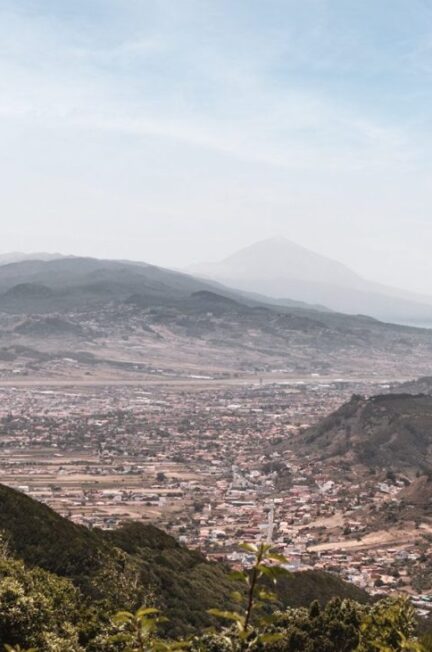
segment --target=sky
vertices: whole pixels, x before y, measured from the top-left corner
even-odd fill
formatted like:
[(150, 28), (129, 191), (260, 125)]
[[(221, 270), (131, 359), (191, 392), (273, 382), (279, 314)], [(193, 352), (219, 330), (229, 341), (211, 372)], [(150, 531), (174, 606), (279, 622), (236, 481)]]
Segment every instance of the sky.
[(193, 0), (0, 0), (0, 251), (46, 251), (141, 260), (178, 269), (199, 261), (217, 260), (259, 239), (282, 236), (340, 261), (371, 279), (432, 295), (432, 0)]

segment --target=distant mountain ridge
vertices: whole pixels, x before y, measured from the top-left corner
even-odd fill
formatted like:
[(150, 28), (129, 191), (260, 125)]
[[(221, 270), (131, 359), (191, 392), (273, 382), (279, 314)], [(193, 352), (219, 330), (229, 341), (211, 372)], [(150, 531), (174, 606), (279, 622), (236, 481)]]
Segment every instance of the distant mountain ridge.
[[(2, 293), (9, 299), (27, 299), (30, 304), (30, 310), (36, 309), (45, 310), (44, 302), (32, 305), (32, 300), (51, 295), (52, 303), (60, 302), (58, 308), (63, 309), (68, 302), (79, 303), (79, 298), (71, 296), (84, 290), (88, 302), (102, 300), (124, 298), (128, 291), (133, 294), (140, 292), (145, 295), (149, 294), (148, 280), (153, 284), (152, 299), (161, 298), (165, 290), (172, 286), (176, 288), (179, 297), (183, 296), (182, 289), (188, 294), (200, 290), (208, 290), (251, 303), (267, 304), (285, 307), (296, 307), (327, 312), (327, 308), (285, 298), (280, 300), (254, 293), (238, 291), (211, 280), (198, 280), (189, 274), (156, 266), (140, 261), (102, 259), (50, 253), (25, 253), (13, 252), (0, 255), (0, 309), (20, 309), (19, 301), (2, 301)], [(61, 302), (60, 295), (69, 297)], [(178, 284), (181, 278), (188, 281)], [(132, 280), (131, 271), (136, 277)], [(123, 288), (123, 293), (119, 285), (119, 281)], [(123, 280), (118, 275), (123, 274)], [(171, 291), (171, 298), (175, 297)]]
[(88, 258), (64, 257), (47, 260), (30, 259), (0, 266), (0, 309), (22, 311), (44, 312), (106, 303), (111, 300), (115, 301), (124, 300), (134, 294), (141, 294), (153, 302), (158, 301), (162, 303), (188, 296), (193, 292), (211, 287), (206, 283), (198, 281), (189, 276), (149, 265)]
[(284, 238), (272, 238), (249, 246), (216, 263), (206, 263), (190, 266), (186, 271), (199, 277), (212, 279), (244, 291), (259, 293), (280, 299), (287, 298), (312, 304), (318, 304), (339, 312), (354, 314), (366, 314), (385, 321), (432, 323), (432, 297), (426, 297), (366, 280), (341, 263), (302, 247)]
[[(179, 297), (188, 287), (188, 293), (208, 289), (241, 301), (324, 312), (329, 310), (349, 314), (363, 314), (385, 321), (422, 326), (432, 324), (432, 298), (414, 294), (367, 281), (344, 265), (293, 243), (283, 238), (273, 238), (251, 245), (218, 263), (191, 266), (183, 273), (143, 262), (77, 257), (45, 252), (25, 253), (16, 252), (0, 254), (0, 308), (14, 308), (12, 298), (20, 299), (26, 294), (29, 302), (45, 293), (48, 305), (48, 293), (52, 293), (51, 304), (55, 304), (55, 287), (64, 296), (59, 309), (69, 304), (76, 304), (83, 300), (90, 304), (98, 298), (125, 298), (126, 284), (130, 295), (140, 291), (145, 295), (160, 296), (171, 286), (175, 287)], [(10, 302), (6, 305), (2, 296), (8, 290)]]
[(0, 266), (3, 265), (20, 262), (27, 260), (33, 260), (48, 261), (68, 257), (63, 255), (59, 253), (35, 252), (31, 253), (17, 252), (10, 252), (6, 253), (0, 254)]

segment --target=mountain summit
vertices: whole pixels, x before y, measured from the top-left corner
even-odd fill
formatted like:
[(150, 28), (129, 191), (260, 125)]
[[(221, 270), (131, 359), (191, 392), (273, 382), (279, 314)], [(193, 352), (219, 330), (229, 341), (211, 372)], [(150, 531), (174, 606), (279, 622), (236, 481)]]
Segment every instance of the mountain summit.
[(333, 310), (354, 314), (366, 314), (382, 320), (415, 323), (432, 323), (432, 297), (425, 297), (368, 281), (343, 264), (332, 259), (309, 250), (284, 238), (272, 238), (258, 242), (240, 250), (219, 262), (198, 264), (190, 267), (187, 272), (200, 276), (212, 279), (243, 291), (256, 292), (280, 299), (288, 298), (292, 300), (324, 305)]
[(337, 285), (361, 285), (362, 279), (356, 274), (344, 265), (329, 258), (311, 251), (283, 237), (276, 237), (257, 242), (244, 248), (226, 258), (221, 262), (194, 266), (191, 270), (197, 273), (201, 272), (207, 276), (215, 275), (228, 281), (234, 278), (248, 280), (253, 279), (273, 282), (272, 294), (280, 293), (279, 288), (283, 290), (283, 281), (289, 278), (305, 281), (316, 282), (318, 278), (324, 283), (333, 283)]

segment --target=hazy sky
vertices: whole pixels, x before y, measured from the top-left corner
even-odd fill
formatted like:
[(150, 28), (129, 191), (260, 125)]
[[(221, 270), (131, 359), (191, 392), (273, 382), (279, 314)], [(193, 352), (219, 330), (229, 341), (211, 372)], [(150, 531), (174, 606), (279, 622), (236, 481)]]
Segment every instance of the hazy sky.
[(179, 267), (202, 260), (217, 259), (242, 246), (278, 234), (343, 261), (370, 278), (432, 293), (432, 0), (0, 0), (0, 110), (1, 250), (44, 250), (112, 257), (125, 257)]

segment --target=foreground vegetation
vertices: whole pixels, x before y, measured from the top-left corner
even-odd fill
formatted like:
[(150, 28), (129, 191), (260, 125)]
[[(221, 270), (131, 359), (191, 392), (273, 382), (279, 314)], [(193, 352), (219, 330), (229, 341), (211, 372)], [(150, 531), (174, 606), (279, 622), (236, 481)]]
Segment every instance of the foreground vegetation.
[(261, 652), (386, 652), (407, 650), (425, 652), (432, 650), (432, 636), (416, 637), (417, 624), (414, 609), (404, 598), (385, 599), (366, 606), (349, 599), (334, 598), (322, 608), (316, 600), (307, 608), (282, 609), (275, 588), (286, 575), (286, 560), (266, 545), (254, 546), (247, 543), (243, 546), (253, 562), (248, 570), (232, 573), (232, 581), (237, 588), (232, 593), (232, 601), (236, 606), (231, 610), (213, 608), (208, 611), (215, 624), (180, 640), (167, 636), (167, 619), (156, 605), (158, 596), (148, 592), (145, 598), (147, 604), (135, 611), (109, 612), (107, 603), (98, 601), (89, 604), (72, 582), (39, 568), (30, 568), (9, 555), (7, 544), (2, 544), (0, 566), (0, 648), (12, 652), (136, 652), (187, 649), (193, 652), (242, 652), (247, 650)]
[(173, 538), (155, 527), (137, 523), (129, 523), (114, 531), (89, 530), (66, 520), (49, 508), (10, 488), (0, 485), (0, 651), (73, 652), (140, 652), (147, 650), (189, 649), (194, 652), (335, 652), (432, 651), (432, 640), (418, 635), (414, 611), (409, 603), (400, 598), (372, 603), (366, 593), (328, 573), (312, 571), (290, 574), (285, 570), (286, 560), (267, 546), (243, 545), (250, 564), (248, 571), (233, 573), (223, 565), (209, 562), (199, 553), (183, 547)]

